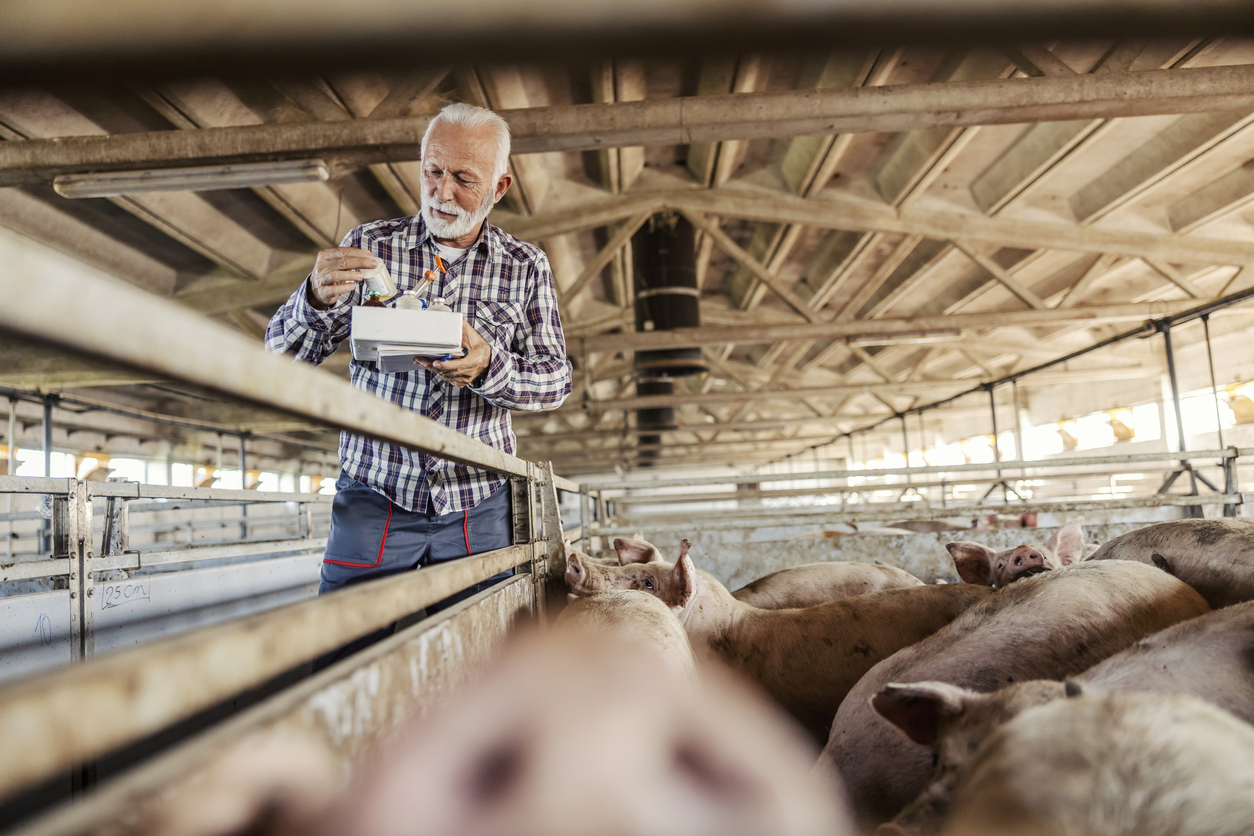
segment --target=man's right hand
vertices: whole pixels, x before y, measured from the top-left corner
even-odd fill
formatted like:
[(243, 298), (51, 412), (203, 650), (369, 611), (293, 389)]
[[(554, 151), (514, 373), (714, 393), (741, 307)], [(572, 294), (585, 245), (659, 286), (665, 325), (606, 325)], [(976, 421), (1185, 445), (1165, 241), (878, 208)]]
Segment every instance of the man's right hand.
[(374, 255), (362, 249), (342, 247), (322, 250), (318, 253), (315, 266), (311, 276), (307, 295), (309, 303), (318, 310), (325, 310), (336, 304), (343, 294), (353, 291), (363, 279), (357, 270), (377, 266), (380, 262)]

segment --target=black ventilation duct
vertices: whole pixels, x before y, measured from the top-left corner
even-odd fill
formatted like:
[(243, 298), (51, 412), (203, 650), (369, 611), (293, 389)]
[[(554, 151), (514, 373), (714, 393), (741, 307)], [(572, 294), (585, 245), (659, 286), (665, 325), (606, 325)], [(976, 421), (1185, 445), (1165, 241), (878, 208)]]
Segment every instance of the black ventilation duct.
[[(673, 215), (655, 215), (632, 238), (636, 328), (638, 332), (663, 331), (700, 326), (699, 292), (696, 279), (695, 229), (687, 219)], [(634, 360), (637, 396), (674, 394), (674, 378), (702, 373), (708, 370), (699, 347), (653, 351), (637, 351)], [(678, 428), (674, 407), (637, 410), (638, 428), (664, 430)], [(661, 434), (640, 436), (638, 458), (640, 466), (651, 466), (658, 457)]]

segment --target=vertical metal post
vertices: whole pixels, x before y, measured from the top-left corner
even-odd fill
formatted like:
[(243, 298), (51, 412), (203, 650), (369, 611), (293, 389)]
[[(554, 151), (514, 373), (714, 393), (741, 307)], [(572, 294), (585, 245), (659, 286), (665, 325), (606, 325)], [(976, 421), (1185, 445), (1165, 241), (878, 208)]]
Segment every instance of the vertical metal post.
[[(1222, 414), (1219, 403), (1212, 345), (1209, 329), (1209, 313), (1201, 317), (1204, 329), (1210, 379), (1215, 407), (1218, 447), (1225, 448), (1222, 427)], [(1224, 494), (1229, 495), (1237, 494), (1238, 488), (1236, 474), (1236, 458), (1234, 449), (1231, 456), (1226, 454), (1221, 463), (1224, 474)], [(1238, 517), (1239, 510), (1238, 505), (1224, 504), (1222, 511), (1224, 517)]]
[[(43, 399), (42, 444), (44, 463), (44, 478), (51, 478), (51, 472), (53, 405), (54, 396), (45, 396)], [(52, 551), (51, 538), (52, 534), (51, 521), (46, 519), (42, 522), (42, 533), (39, 550), (43, 555)]]
[(1211, 340), (1209, 330), (1209, 313), (1201, 317), (1204, 329), (1212, 394), (1214, 401), (1217, 426), (1217, 433), (1218, 447), (1222, 449), (1224, 445), (1222, 426), (1222, 417), (1219, 403)]
[[(1017, 380), (1012, 380), (1012, 401), (1014, 412), (1014, 431), (1016, 447), (1016, 456), (1021, 462), (1025, 457), (1023, 442), (1021, 407), (1017, 385)], [(1020, 473), (1025, 473), (1025, 471), (1020, 471)]]
[[(102, 556), (125, 554), (129, 549), (129, 505), (124, 498), (111, 496), (106, 499), (104, 527), (102, 539)], [(107, 481), (111, 483), (123, 483), (127, 481), (125, 477), (109, 477)]]
[[(16, 468), (17, 445), (16, 440), (16, 399), (10, 397), (9, 402), (8, 427), (6, 440), (8, 447), (8, 457), (6, 461), (6, 475), (14, 475)], [(10, 518), (7, 524), (6, 553), (8, 558), (12, 558), (13, 550), (13, 532), (14, 524), (11, 518), (13, 511), (13, 494), (9, 492), (6, 496), (6, 511)]]
[[(1159, 320), (1157, 326), (1164, 338), (1164, 346), (1176, 422), (1179, 450), (1182, 454), (1187, 452), (1186, 436), (1183, 424), (1182, 410), (1171, 333), (1171, 323), (1167, 320)], [(1181, 469), (1189, 474), (1191, 486), (1190, 495), (1198, 495), (1196, 476), (1189, 461), (1182, 456), (1180, 460)], [(1203, 516), (1201, 506), (1189, 506), (1189, 514), (1193, 517)], [(1160, 493), (1170, 486), (1178, 474), (1173, 474), (1160, 490)]]
[[(906, 413), (899, 413), (903, 440), (903, 451), (906, 469), (911, 466), (909, 457), (910, 447), (906, 417)], [(911, 474), (907, 473), (906, 478), (907, 485), (912, 482), (912, 478)]]
[[(239, 437), (239, 467), (241, 479), (241, 489), (246, 489), (246, 433), (241, 433)], [(248, 505), (245, 503), (240, 505), (240, 536), (241, 540), (246, 540), (248, 536), (248, 526), (247, 522), (248, 510)]]
[(995, 398), (995, 387), (991, 384), (987, 387), (989, 391), (993, 441), (992, 446), (996, 466), (996, 475), (1003, 489), (1003, 499), (1005, 503), (1009, 503), (1009, 487), (1002, 478), (1002, 471), (1000, 466), (1001, 460), (999, 446), (999, 434)]
[(856, 457), (854, 448), (853, 439), (851, 434), (847, 434), (846, 438), (849, 450), (849, 461), (846, 469), (852, 469)]

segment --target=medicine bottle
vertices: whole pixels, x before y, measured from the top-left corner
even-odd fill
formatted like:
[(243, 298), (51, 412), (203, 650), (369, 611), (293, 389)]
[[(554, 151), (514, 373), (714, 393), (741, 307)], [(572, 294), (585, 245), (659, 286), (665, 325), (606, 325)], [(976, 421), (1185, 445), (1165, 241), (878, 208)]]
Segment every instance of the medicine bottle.
[(384, 308), (388, 307), (384, 302), (381, 294), (373, 290), (367, 291), (365, 300), (361, 304), (365, 307), (377, 307)]

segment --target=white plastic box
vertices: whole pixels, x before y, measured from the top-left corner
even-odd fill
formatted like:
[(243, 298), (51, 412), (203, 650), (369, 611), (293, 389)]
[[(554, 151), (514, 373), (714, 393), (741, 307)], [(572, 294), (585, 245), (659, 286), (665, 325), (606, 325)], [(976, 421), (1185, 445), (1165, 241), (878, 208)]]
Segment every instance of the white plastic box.
[(375, 362), (383, 372), (413, 371), (416, 367), (415, 358), (464, 357), (465, 351), (462, 345), (462, 313), (449, 311), (415, 310), (354, 306), (352, 310), (350, 341), (353, 357), (360, 362)]

